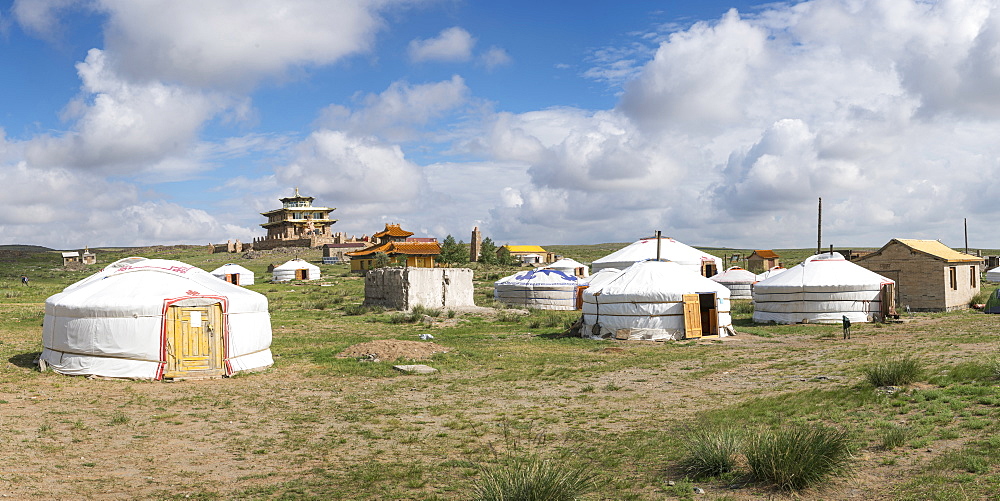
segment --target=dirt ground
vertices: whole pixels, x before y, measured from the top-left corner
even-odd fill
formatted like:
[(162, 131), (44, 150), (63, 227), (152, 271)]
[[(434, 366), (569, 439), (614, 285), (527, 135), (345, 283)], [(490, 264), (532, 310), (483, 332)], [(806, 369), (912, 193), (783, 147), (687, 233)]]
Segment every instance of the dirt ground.
[[(873, 336), (858, 328), (853, 340), (819, 338), (808, 332), (772, 338), (744, 334), (711, 342), (715, 357), (754, 360), (720, 372), (689, 376), (700, 369), (689, 361), (655, 369), (631, 368), (604, 373), (593, 380), (560, 383), (514, 384), (501, 379), (459, 392), (446, 390), (470, 375), (459, 372), (392, 378), (332, 377), (298, 367), (279, 366), (263, 372), (226, 379), (171, 382), (92, 380), (49, 374), (0, 384), (0, 445), (4, 460), (0, 469), (0, 496), (9, 498), (104, 499), (182, 498), (208, 492), (227, 498), (239, 491), (307, 478), (315, 469), (347, 471), (365, 461), (404, 461), (416, 455), (437, 462), (468, 459), (467, 448), (500, 443), (497, 414), (570, 416), (592, 412), (595, 401), (565, 398), (580, 393), (583, 385), (623, 387), (631, 391), (602, 398), (599, 405), (611, 417), (592, 423), (569, 423), (570, 418), (545, 421), (543, 432), (557, 437), (573, 429), (607, 432), (648, 429), (691, 420), (698, 412), (762, 395), (853, 384), (861, 378), (836, 370), (851, 353), (889, 351), (912, 342), (911, 325), (888, 326)], [(706, 500), (724, 496), (745, 499), (885, 499), (893, 482), (926, 464), (929, 458), (961, 443), (936, 440), (932, 450), (907, 450), (894, 465), (879, 464), (869, 450), (858, 453), (854, 475), (832, 481), (823, 489), (787, 496), (760, 489), (730, 490), (706, 486)], [(354, 345), (340, 356), (421, 359), (450, 348), (432, 343), (382, 340)], [(996, 342), (975, 344), (943, 343), (935, 353), (943, 359), (969, 360), (997, 347)], [(468, 444), (441, 435), (456, 435), (456, 419), (481, 432)], [(625, 341), (600, 351), (605, 357), (630, 357), (638, 345)], [(6, 361), (23, 371), (31, 371), (31, 353)], [(371, 422), (357, 419), (360, 412), (384, 416)], [(985, 327), (997, 332), (998, 319), (988, 318)], [(663, 499), (667, 494), (649, 492), (649, 499)], [(792, 355), (795, 363), (783, 366), (779, 363)], [(925, 327), (942, 320), (922, 318)]]
[(350, 346), (337, 356), (343, 358), (356, 358), (391, 362), (398, 359), (409, 360), (425, 360), (437, 353), (446, 353), (450, 349), (433, 343), (418, 341), (394, 340), (376, 340)]

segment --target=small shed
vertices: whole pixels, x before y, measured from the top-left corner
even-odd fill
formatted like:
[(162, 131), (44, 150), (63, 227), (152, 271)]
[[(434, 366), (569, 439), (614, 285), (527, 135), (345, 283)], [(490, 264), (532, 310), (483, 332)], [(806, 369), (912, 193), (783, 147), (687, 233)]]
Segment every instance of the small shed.
[(858, 259), (856, 264), (893, 280), (896, 284), (896, 304), (903, 307), (909, 306), (911, 311), (946, 311), (967, 308), (972, 297), (979, 293), (983, 258), (955, 251), (937, 240), (905, 239), (892, 239), (880, 249)]
[(85, 265), (91, 265), (96, 264), (96, 254), (90, 251), (89, 247), (84, 249), (84, 250), (81, 254), (81, 262)]
[(747, 257), (747, 269), (756, 273), (760, 273), (773, 268), (780, 266), (780, 256), (772, 250), (756, 250)]
[(67, 266), (73, 263), (80, 263), (80, 256), (79, 252), (73, 251), (71, 252), (62, 252), (61, 254), (63, 261), (63, 266)]

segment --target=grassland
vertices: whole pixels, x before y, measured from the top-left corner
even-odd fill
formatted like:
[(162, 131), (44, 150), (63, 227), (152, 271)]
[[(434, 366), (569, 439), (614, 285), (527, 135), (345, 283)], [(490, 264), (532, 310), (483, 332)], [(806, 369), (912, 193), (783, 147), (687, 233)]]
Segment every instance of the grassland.
[[(0, 494), (14, 498), (175, 499), (469, 499), (485, 469), (512, 457), (544, 458), (594, 475), (593, 487), (582, 499), (694, 499), (693, 487), (705, 489), (707, 499), (996, 499), (1000, 483), (1000, 388), (996, 378), (1000, 317), (971, 311), (911, 315), (898, 324), (854, 325), (852, 340), (841, 340), (839, 327), (815, 325), (773, 326), (752, 324), (747, 304), (734, 317), (739, 336), (717, 340), (658, 343), (591, 341), (562, 335), (576, 314), (547, 312), (469, 314), (441, 312), (431, 323), (402, 321), (390, 311), (354, 314), (363, 298), (363, 281), (340, 266), (324, 266), (321, 283), (266, 284), (266, 265), (283, 263), (291, 254), (249, 260), (182, 246), (100, 252), (101, 263), (131, 254), (179, 259), (209, 270), (233, 260), (257, 273), (258, 284), (249, 287), (268, 296), (272, 315), (274, 366), (266, 371), (222, 380), (161, 382), (84, 379), (38, 372), (31, 362), (40, 350), (45, 298), (96, 270), (64, 270), (55, 252), (29, 252), (0, 258), (0, 440), (6, 461), (0, 472)], [(853, 453), (847, 472), (790, 496), (748, 476), (745, 468), (694, 482), (680, 471), (687, 438), (696, 430), (727, 426), (750, 431), (780, 430), (791, 425), (832, 427), (850, 434)], [(423, 362), (440, 370), (431, 376), (402, 375), (387, 362), (365, 362), (337, 355), (354, 344), (377, 340), (416, 340), (425, 332), (450, 350)], [(866, 378), (873, 368), (903, 357), (921, 366), (915, 381), (897, 390), (875, 389)], [(511, 270), (477, 268), (477, 303), (492, 305), (490, 282)], [(585, 262), (608, 252), (599, 245), (548, 249)], [(17, 281), (22, 273), (32, 280), (26, 288)], [(315, 250), (300, 255), (318, 262)]]

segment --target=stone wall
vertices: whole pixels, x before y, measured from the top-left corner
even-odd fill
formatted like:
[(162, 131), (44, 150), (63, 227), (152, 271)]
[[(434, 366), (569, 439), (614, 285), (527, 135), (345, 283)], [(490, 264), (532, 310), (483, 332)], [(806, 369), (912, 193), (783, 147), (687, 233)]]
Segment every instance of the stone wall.
[[(979, 279), (980, 265), (974, 262), (962, 262), (950, 263), (913, 250), (901, 244), (893, 244), (877, 254), (871, 254), (859, 260), (857, 264), (895, 281), (897, 293), (897, 310), (901, 311), (908, 305), (912, 311), (945, 311), (967, 308), (970, 300), (980, 289)], [(950, 267), (956, 267), (957, 289), (951, 289)]]
[(407, 310), (419, 305), (429, 308), (453, 308), (474, 306), (473, 272), (469, 269), (461, 268), (411, 268), (392, 267), (369, 270), (365, 276), (365, 306), (380, 306), (388, 309)]

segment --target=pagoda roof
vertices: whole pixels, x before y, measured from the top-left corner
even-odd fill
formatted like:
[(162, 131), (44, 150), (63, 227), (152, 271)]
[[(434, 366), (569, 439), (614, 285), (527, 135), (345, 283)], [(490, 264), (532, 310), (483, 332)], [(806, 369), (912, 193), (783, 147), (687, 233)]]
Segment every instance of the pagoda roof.
[(440, 255), (441, 249), (440, 244), (436, 242), (403, 242), (393, 241), (358, 251), (345, 253), (353, 257), (361, 257), (375, 254), (379, 252), (383, 252), (389, 256), (401, 254), (410, 255)]
[(385, 228), (383, 231), (374, 234), (373, 237), (374, 238), (386, 236), (403, 238), (412, 236), (415, 233), (401, 229), (400, 224), (392, 224), (386, 223)]

